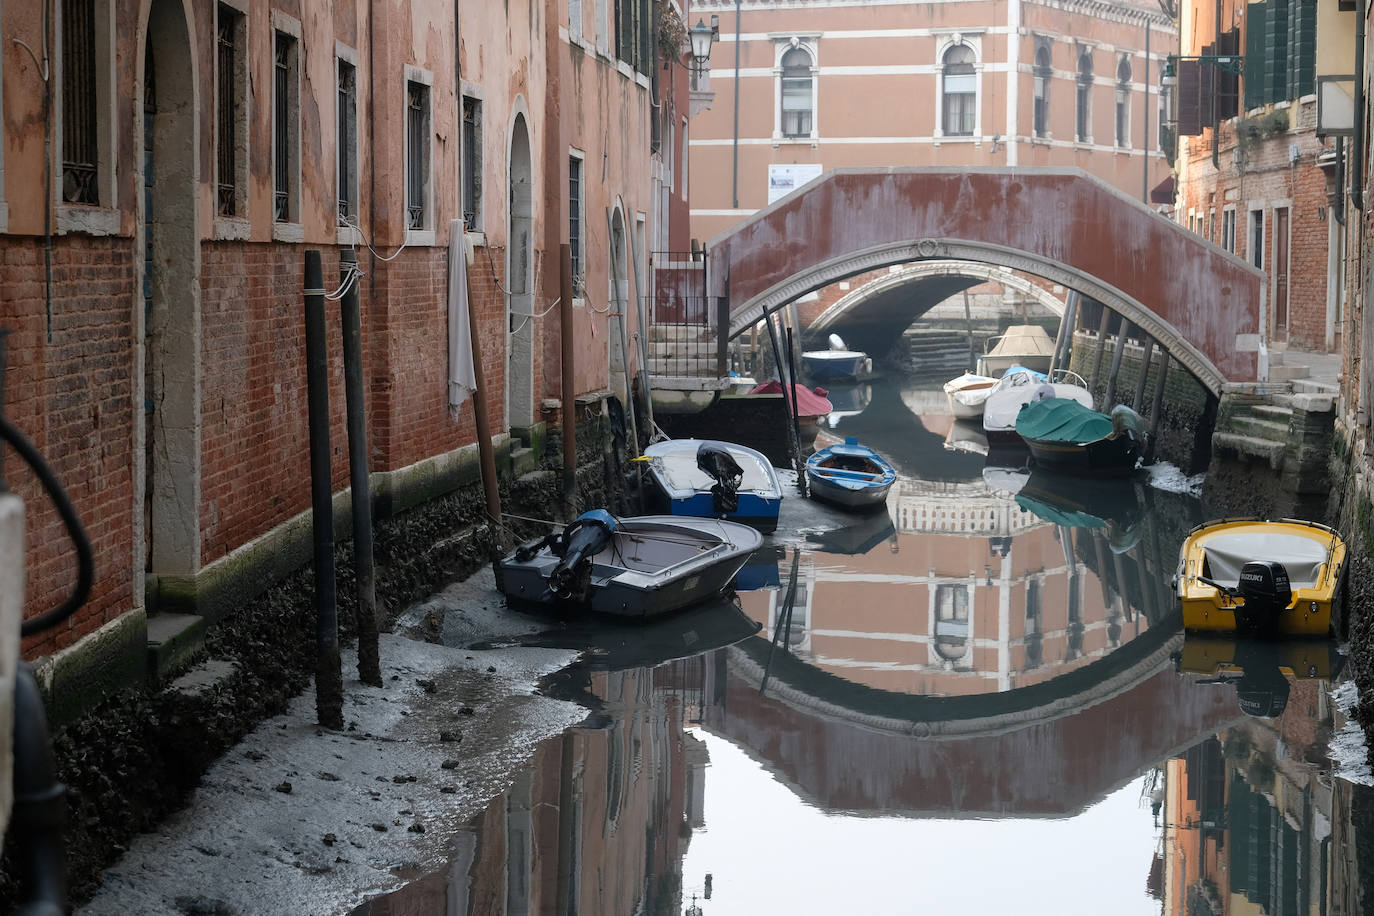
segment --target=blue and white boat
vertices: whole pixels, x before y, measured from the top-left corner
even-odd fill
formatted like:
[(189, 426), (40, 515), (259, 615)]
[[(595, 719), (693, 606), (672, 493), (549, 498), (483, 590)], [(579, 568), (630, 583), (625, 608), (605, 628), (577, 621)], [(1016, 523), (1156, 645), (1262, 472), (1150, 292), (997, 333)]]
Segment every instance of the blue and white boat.
[(847, 508), (858, 509), (876, 508), (885, 505), (887, 496), (897, 477), (895, 469), (887, 460), (872, 449), (859, 443), (856, 437), (847, 437), (844, 443), (831, 445), (817, 451), (806, 460), (806, 474), (810, 495), (815, 498)]
[(649, 445), (640, 460), (647, 462), (652, 488), (649, 498), (654, 511), (677, 516), (720, 518), (749, 525), (765, 533), (776, 530), (782, 494), (781, 483), (768, 458), (758, 451), (738, 444), (716, 440), (670, 439)]

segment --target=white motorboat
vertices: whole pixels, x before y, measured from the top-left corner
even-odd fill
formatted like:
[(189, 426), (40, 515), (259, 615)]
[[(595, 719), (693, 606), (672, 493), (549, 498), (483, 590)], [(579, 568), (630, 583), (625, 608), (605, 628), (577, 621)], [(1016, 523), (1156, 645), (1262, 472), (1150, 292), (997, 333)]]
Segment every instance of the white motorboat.
[(1090, 409), (1094, 408), (1093, 398), (1081, 376), (1067, 370), (1057, 370), (1051, 379), (1043, 374), (1023, 367), (1010, 368), (986, 399), (983, 414), (983, 428), (989, 442), (1019, 439), (1016, 429), (1016, 420), (1022, 406), (1032, 401), (1053, 398), (1072, 399)]
[(943, 387), (950, 412), (954, 417), (967, 419), (981, 417), (986, 399), (999, 380), (991, 376), (981, 375), (965, 371), (962, 375), (945, 383)]
[(641, 460), (648, 464), (652, 491), (648, 508), (676, 516), (722, 518), (750, 525), (766, 533), (776, 530), (783, 492), (777, 474), (766, 456), (754, 449), (735, 443), (714, 440), (670, 439), (648, 445)]
[(496, 564), (496, 583), (511, 605), (574, 611), (580, 610), (643, 619), (669, 613), (726, 593), (736, 575), (762, 541), (762, 534), (752, 527), (724, 520), (673, 516), (642, 516), (617, 519), (603, 509), (584, 513), (562, 530), (526, 544)]

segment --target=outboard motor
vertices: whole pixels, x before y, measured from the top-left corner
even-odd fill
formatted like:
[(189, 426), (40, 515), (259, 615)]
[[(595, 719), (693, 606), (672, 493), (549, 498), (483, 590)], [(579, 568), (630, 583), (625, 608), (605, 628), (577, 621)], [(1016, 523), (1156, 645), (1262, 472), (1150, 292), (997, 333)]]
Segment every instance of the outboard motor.
[(704, 443), (699, 446), (697, 453), (697, 466), (717, 482), (711, 487), (714, 511), (718, 514), (722, 515), (738, 511), (738, 490), (742, 480), (743, 470), (727, 450), (708, 443)]
[(561, 560), (548, 577), (549, 588), (560, 598), (584, 601), (589, 597), (592, 558), (609, 544), (617, 524), (613, 516), (602, 508), (583, 513), (549, 543), (550, 550)]
[(1276, 626), (1279, 615), (1293, 601), (1287, 569), (1277, 561), (1251, 561), (1244, 565), (1240, 573), (1237, 592), (1244, 600), (1244, 606), (1236, 612), (1238, 629), (1262, 632), (1270, 631)]

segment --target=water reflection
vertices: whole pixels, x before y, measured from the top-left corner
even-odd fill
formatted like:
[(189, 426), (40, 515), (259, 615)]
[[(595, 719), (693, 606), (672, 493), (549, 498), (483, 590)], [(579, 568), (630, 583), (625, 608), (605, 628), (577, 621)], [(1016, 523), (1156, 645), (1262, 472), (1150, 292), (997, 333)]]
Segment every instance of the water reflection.
[(1185, 637), (1169, 581), (1183, 535), (1203, 514), (1196, 500), (1154, 491), (1141, 480), (1096, 482), (1031, 472), (1012, 459), (945, 447), (950, 429), (910, 411), (925, 402), (892, 382), (875, 382), (867, 410), (838, 420), (837, 430), (886, 447), (904, 473), (883, 514), (863, 516), (854, 525), (806, 529), (753, 555), (736, 600), (641, 627), (569, 624), (538, 643), (589, 648), (585, 663), (555, 677), (547, 689), (588, 706), (588, 721), (537, 748), (532, 766), (461, 838), (447, 873), (420, 878), (357, 913), (641, 913), (905, 912), (1080, 912), (1205, 914), (1358, 913), (1361, 888), (1351, 815), (1358, 791), (1331, 775), (1325, 748), (1334, 723), (1328, 687), (1342, 673), (1340, 654), (1325, 641), (1277, 644)]

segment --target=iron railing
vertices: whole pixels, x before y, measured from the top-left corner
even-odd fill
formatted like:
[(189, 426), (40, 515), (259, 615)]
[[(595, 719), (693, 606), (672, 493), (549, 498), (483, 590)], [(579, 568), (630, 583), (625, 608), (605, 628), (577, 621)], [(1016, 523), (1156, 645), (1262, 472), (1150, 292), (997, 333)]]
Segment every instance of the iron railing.
[(236, 71), (237, 48), (236, 37), (241, 14), (221, 3), (218, 8), (217, 49), (217, 157), (217, 209), (220, 216), (235, 216), (237, 209), (237, 139), (238, 107)]
[(93, 3), (76, 0), (63, 0), (63, 143), (62, 195), (65, 202), (94, 205), (99, 203), (97, 172), (99, 150), (97, 140), (97, 86), (95, 62), (95, 16)]

